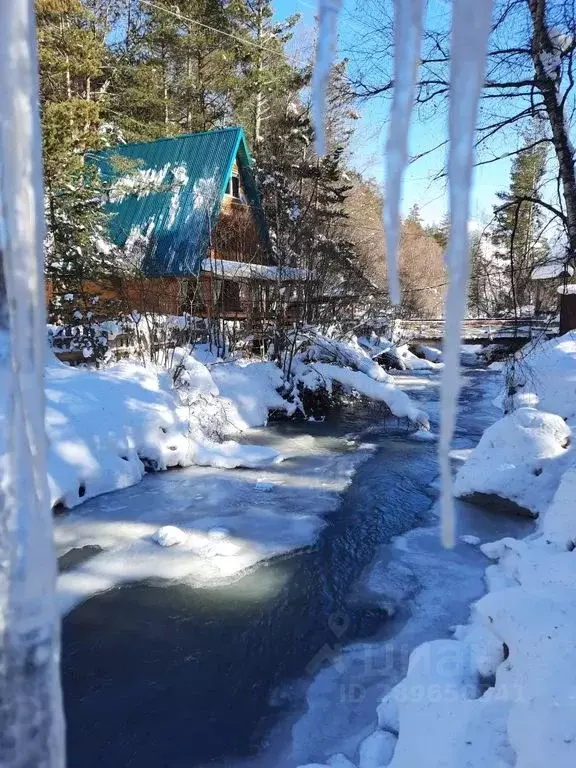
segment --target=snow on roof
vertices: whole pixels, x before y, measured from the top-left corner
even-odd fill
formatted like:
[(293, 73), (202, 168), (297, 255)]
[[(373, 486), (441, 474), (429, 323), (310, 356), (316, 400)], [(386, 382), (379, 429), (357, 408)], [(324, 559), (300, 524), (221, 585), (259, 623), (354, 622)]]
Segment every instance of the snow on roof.
[(309, 276), (308, 270), (289, 267), (282, 267), (218, 259), (204, 259), (201, 265), (202, 271), (209, 272), (225, 277), (235, 278), (239, 279), (243, 278), (275, 281), (306, 280)]
[(564, 273), (566, 273), (572, 277), (574, 271), (572, 267), (560, 261), (556, 262), (551, 262), (538, 266), (532, 271), (531, 278), (533, 280), (542, 280), (560, 277)]
[(567, 295), (572, 295), (576, 294), (576, 283), (572, 283), (574, 284), (569, 284), (565, 286), (558, 286), (557, 293)]

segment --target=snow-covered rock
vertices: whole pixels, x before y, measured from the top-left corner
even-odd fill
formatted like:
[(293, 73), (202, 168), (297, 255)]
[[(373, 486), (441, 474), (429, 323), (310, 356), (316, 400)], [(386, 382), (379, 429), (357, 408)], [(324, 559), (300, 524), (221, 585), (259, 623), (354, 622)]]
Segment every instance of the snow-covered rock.
[(442, 351), (434, 347), (429, 346), (422, 344), (418, 344), (417, 351), (427, 360), (434, 363), (438, 363), (442, 362)]
[(381, 730), (376, 730), (361, 743), (359, 750), (359, 768), (381, 768), (388, 766), (393, 756), (397, 741), (396, 736), (387, 731)]
[(443, 367), (443, 363), (439, 361), (432, 361), (426, 357), (423, 358), (419, 357), (410, 351), (408, 344), (405, 344), (397, 347), (397, 352), (404, 365), (407, 370), (416, 371), (440, 371)]
[(571, 430), (560, 416), (539, 411), (533, 408), (521, 408), (502, 418), (485, 431), (479, 443), (458, 473), (454, 487), (455, 495), (462, 498), (471, 497), (480, 494), (506, 499), (536, 515), (543, 511), (550, 502), (559, 484), (561, 476), (573, 458), (573, 453), (570, 448)]

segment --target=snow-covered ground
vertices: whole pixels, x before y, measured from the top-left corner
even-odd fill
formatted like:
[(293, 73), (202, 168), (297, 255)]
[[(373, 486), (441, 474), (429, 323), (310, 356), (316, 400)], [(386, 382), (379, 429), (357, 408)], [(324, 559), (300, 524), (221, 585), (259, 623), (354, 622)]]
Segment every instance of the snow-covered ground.
[(488, 429), (466, 463), (459, 472), (455, 484), (456, 495), (463, 498), (477, 494), (494, 495), (507, 500), (537, 515), (544, 513), (550, 504), (565, 472), (576, 460), (572, 439), (572, 430), (576, 425), (576, 332), (570, 332), (564, 336), (521, 351), (503, 371), (502, 389), (497, 401), (508, 413)]
[[(279, 393), (285, 382), (280, 368), (270, 362), (236, 358), (222, 361), (201, 346), (191, 351), (176, 348), (168, 368), (128, 360), (100, 369), (66, 366), (50, 354), (45, 374), (47, 407), (48, 469), (51, 502), (53, 506), (71, 508), (103, 493), (129, 486), (141, 480), (146, 471), (196, 465), (226, 468), (267, 466), (282, 459), (278, 452), (261, 446), (240, 444), (231, 438), (248, 429), (265, 425), (272, 410), (292, 414), (300, 404), (297, 384), (310, 388), (331, 386), (331, 380), (341, 381), (345, 388), (385, 402), (395, 415), (406, 418), (420, 428), (427, 429), (427, 417), (403, 392), (396, 388), (392, 378), (357, 345), (354, 338), (346, 342), (316, 335), (314, 345), (307, 348), (308, 360), (295, 359), (292, 396), (288, 399)], [(338, 363), (321, 367), (320, 359)]]
[[(576, 526), (574, 514), (576, 495), (576, 467), (567, 458), (572, 449), (567, 445), (557, 446), (556, 434), (566, 443), (575, 414), (576, 334), (570, 333), (525, 356), (520, 375), (516, 377), (511, 399), (521, 408), (489, 428), (460, 474), (473, 489), (475, 475), (481, 489), (486, 487), (486, 475), (499, 471), (509, 479), (501, 484), (502, 495), (517, 496), (520, 490), (509, 465), (514, 465), (524, 483), (530, 474), (546, 486), (546, 493), (532, 484), (525, 496), (537, 497), (540, 516), (536, 530), (524, 539), (507, 536), (490, 544), (482, 533), (483, 521), (491, 516), (492, 527), (529, 526), (529, 522), (467, 507), (458, 545), (453, 552), (442, 551), (432, 529), (416, 529), (395, 542), (402, 556), (386, 553), (367, 577), (371, 591), (413, 602), (410, 616), (388, 648), (381, 642), (360, 650), (381, 665), (377, 729), (365, 722), (365, 739), (357, 746), (359, 725), (340, 746), (347, 757), (322, 755), (320, 738), (317, 751), (325, 760), (307, 765), (371, 768), (428, 766), (432, 768), (541, 768), (547, 764), (562, 768), (576, 765), (575, 703), (576, 699)], [(344, 707), (321, 693), (329, 674), (336, 674), (332, 667), (315, 680), (311, 721), (324, 724), (328, 733)], [(477, 599), (482, 590), (480, 551), (493, 561), (484, 575), (489, 594), (472, 603), (468, 617), (468, 602)], [(348, 653), (357, 665), (362, 658), (355, 646)], [(450, 624), (468, 619), (454, 629), (451, 639), (445, 637)], [(545, 475), (555, 460), (562, 469)], [(425, 642), (414, 648), (418, 633)], [(453, 456), (466, 457), (466, 451), (455, 451)]]
[(214, 366), (211, 371), (191, 355), (182, 355), (178, 387), (174, 389), (169, 371), (128, 361), (100, 370), (69, 367), (52, 358), (46, 369), (45, 383), (47, 402), (46, 425), (49, 444), (48, 467), (51, 502), (70, 508), (100, 494), (129, 486), (141, 480), (147, 467), (156, 470), (200, 464), (224, 468), (264, 466), (282, 458), (275, 451), (255, 446), (243, 446), (232, 440), (220, 442), (212, 438), (229, 435), (244, 429), (265, 424), (270, 409), (286, 409), (288, 405), (275, 390), (281, 385), (280, 371), (270, 363), (233, 362)]

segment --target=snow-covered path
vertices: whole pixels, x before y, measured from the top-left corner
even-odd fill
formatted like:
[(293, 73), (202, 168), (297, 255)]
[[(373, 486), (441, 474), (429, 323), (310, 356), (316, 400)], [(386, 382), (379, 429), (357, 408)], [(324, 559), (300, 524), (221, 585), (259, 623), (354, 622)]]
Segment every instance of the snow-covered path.
[[(197, 468), (152, 476), (136, 487), (89, 502), (60, 524), (59, 539), (63, 549), (127, 530), (129, 542), (114, 560), (100, 555), (87, 562), (117, 582), (147, 575), (176, 575), (185, 582), (170, 586), (133, 585), (98, 595), (73, 611), (64, 622), (64, 682), (68, 705), (69, 765), (88, 768), (102, 764), (152, 766), (244, 765), (283, 768), (326, 758), (340, 749), (352, 754), (359, 739), (372, 729), (377, 698), (403, 674), (410, 649), (426, 638), (447, 634), (449, 625), (465, 619), (465, 605), (482, 591), (482, 575), (486, 562), (474, 545), (461, 543), (453, 554), (440, 549), (436, 527), (418, 528), (390, 544), (390, 538), (433, 520), (437, 486), (436, 445), (392, 435), (369, 412), (352, 416), (347, 424), (272, 428), (258, 435), (294, 458), (265, 472), (222, 472)], [(456, 445), (469, 448), (496, 414), (490, 407), (493, 376), (481, 373), (468, 376)], [(225, 528), (232, 535), (216, 536), (209, 549), (173, 559), (174, 549), (162, 550), (145, 539), (159, 525), (191, 523), (200, 531)], [(267, 563), (232, 584), (191, 589), (186, 582), (200, 585), (227, 578), (218, 564), (233, 563), (227, 581), (236, 580), (246, 551), (253, 561), (314, 543), (290, 558)], [(493, 539), (510, 530), (501, 519), (475, 512), (464, 516), (462, 532)], [(425, 403), (435, 422), (438, 380), (405, 378), (404, 384)], [(138, 507), (137, 525), (149, 527), (137, 537), (137, 551), (145, 544), (151, 548), (134, 571), (128, 558), (134, 507)], [(363, 428), (374, 422), (364, 439), (378, 445), (375, 453), (346, 443), (345, 432)], [(355, 467), (357, 471), (348, 490), (340, 497)], [(395, 602), (399, 607), (393, 619), (387, 616)], [(241, 540), (245, 552), (231, 550)], [(228, 549), (218, 554), (219, 541)], [(78, 571), (68, 572), (77, 581)]]

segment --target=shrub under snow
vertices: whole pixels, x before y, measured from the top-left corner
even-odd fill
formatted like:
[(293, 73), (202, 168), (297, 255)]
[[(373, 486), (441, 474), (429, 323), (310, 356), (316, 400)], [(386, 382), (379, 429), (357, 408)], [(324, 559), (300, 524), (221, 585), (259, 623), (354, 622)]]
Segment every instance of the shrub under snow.
[[(372, 399), (385, 403), (391, 413), (399, 418), (405, 418), (419, 429), (429, 430), (429, 423), (427, 414), (417, 407), (406, 393), (396, 388), (394, 380), (372, 356), (378, 356), (383, 351), (381, 342), (368, 352), (366, 339), (361, 346), (357, 338), (351, 334), (343, 340), (324, 335), (310, 328), (296, 339), (296, 352), (290, 366), (292, 378), (291, 396), (297, 408), (306, 414), (306, 407), (302, 400), (305, 393), (323, 392), (332, 393), (334, 383), (338, 383), (346, 392), (354, 392)], [(428, 365), (432, 364), (413, 355), (415, 359)], [(389, 342), (386, 350), (394, 349), (393, 344)], [(399, 360), (398, 350), (394, 353)]]

